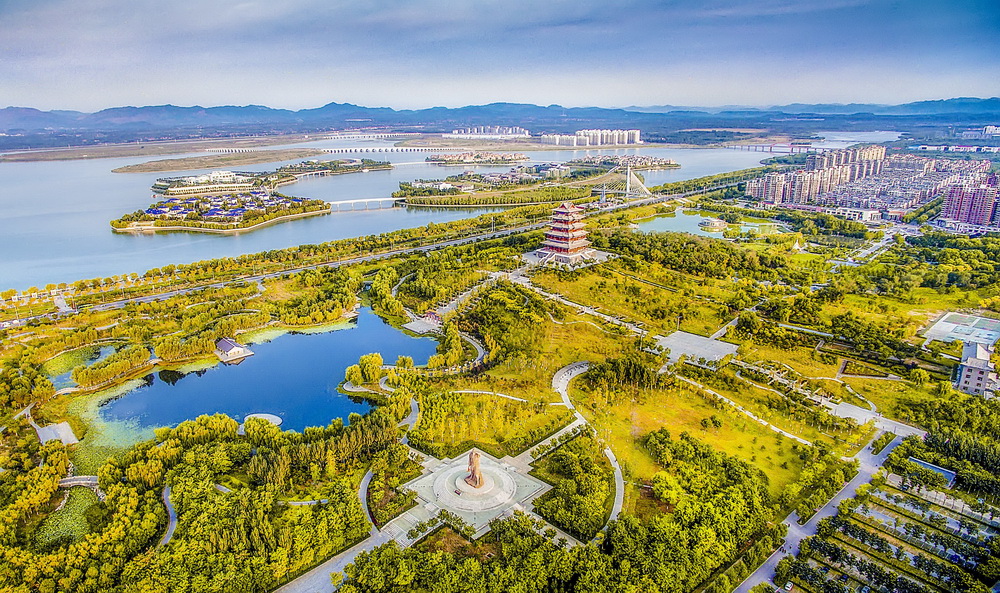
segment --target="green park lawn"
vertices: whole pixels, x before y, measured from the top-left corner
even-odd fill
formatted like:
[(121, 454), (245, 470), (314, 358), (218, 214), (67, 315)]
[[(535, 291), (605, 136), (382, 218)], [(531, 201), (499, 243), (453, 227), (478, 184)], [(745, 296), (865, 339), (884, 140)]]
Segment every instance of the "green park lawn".
[[(474, 446), (481, 448), (498, 457), (517, 454), (571, 422), (572, 412), (563, 406), (552, 406), (541, 402), (527, 403), (487, 394), (459, 393), (459, 412), (451, 414), (440, 423), (430, 427), (421, 417), (416, 426), (429, 441), (444, 446), (446, 458), (457, 455)], [(529, 435), (537, 435), (531, 442), (520, 445), (521, 439)]]
[[(684, 384), (672, 388), (644, 391), (637, 402), (608, 403), (602, 396), (577, 387), (571, 388), (571, 394), (581, 413), (593, 424), (600, 438), (608, 442), (623, 468), (627, 481), (626, 511), (633, 512), (640, 497), (638, 483), (649, 481), (656, 472), (662, 470), (639, 441), (644, 435), (664, 427), (676, 435), (685, 431), (725, 453), (739, 457), (764, 471), (770, 477), (770, 491), (775, 496), (787, 485), (795, 480), (801, 468), (801, 462), (789, 448), (792, 441), (759, 424), (727, 405), (716, 407)], [(700, 421), (714, 415), (724, 422), (720, 428), (703, 428)]]
[(925, 401), (937, 398), (931, 391), (935, 388), (931, 383), (920, 387), (909, 381), (881, 380), (865, 378), (858, 378), (844, 377), (844, 381), (867, 399), (871, 401), (884, 416), (904, 421), (909, 420), (904, 408), (898, 404), (905, 401)]
[(835, 377), (839, 367), (839, 361), (835, 363), (824, 362), (811, 348), (801, 347), (785, 350), (773, 346), (757, 344), (747, 341), (740, 346), (740, 358), (748, 362), (755, 362), (759, 363), (776, 362), (787, 364), (805, 378), (831, 378)]
[(563, 296), (571, 301), (592, 307), (603, 313), (642, 323), (655, 333), (668, 334), (678, 329), (678, 315), (684, 313), (679, 328), (684, 331), (709, 336), (730, 319), (719, 315), (719, 305), (633, 279), (625, 275), (606, 270), (599, 265), (581, 271), (570, 277), (560, 277), (558, 273), (548, 270), (539, 270), (532, 278), (532, 282), (546, 290)]
[[(43, 546), (51, 545), (58, 541), (77, 541), (90, 532), (90, 527), (84, 513), (93, 505), (99, 503), (96, 494), (87, 488), (78, 487), (69, 489), (68, 494), (69, 498), (63, 508), (49, 515), (41, 524), (35, 535), (36, 544)], [(59, 494), (65, 494), (65, 490)]]
[(561, 368), (578, 361), (600, 362), (610, 357), (620, 356), (631, 348), (635, 338), (616, 327), (603, 325), (599, 320), (587, 315), (567, 314), (561, 321), (547, 321), (541, 328), (544, 335), (537, 342), (538, 351), (534, 356), (515, 358), (501, 362), (487, 371), (475, 376), (450, 376), (434, 379), (435, 388), (441, 390), (480, 390), (497, 392), (535, 402), (560, 402), (558, 394), (552, 390), (552, 377)]

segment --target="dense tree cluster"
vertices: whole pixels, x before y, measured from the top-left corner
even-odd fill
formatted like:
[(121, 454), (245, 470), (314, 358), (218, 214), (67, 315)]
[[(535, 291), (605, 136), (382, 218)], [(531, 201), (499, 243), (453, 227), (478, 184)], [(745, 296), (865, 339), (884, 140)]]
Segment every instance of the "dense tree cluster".
[(150, 358), (150, 351), (144, 347), (134, 346), (128, 346), (112, 354), (106, 358), (89, 366), (78, 366), (72, 370), (72, 379), (81, 386), (87, 387), (110, 381), (148, 363)]
[(602, 448), (593, 434), (585, 434), (569, 441), (535, 464), (545, 468), (547, 477), (557, 479), (553, 488), (534, 502), (535, 510), (545, 519), (576, 537), (586, 541), (593, 537), (605, 524), (609, 510), (608, 504), (614, 493), (611, 469), (606, 462)]
[(585, 187), (550, 186), (513, 191), (446, 195), (430, 195), (407, 198), (407, 203), (417, 205), (432, 205), (449, 206), (472, 205), (513, 205), (549, 203), (555, 202), (572, 201), (590, 197), (592, 188)]
[[(796, 480), (782, 491), (779, 502), (783, 506), (794, 506), (800, 522), (804, 522), (829, 500), (851, 479), (857, 474), (857, 460), (845, 461), (824, 448), (812, 447), (803, 447), (800, 456), (807, 462)], [(799, 449), (799, 445), (795, 443), (794, 448)]]
[(0, 405), (5, 409), (15, 408), (19, 410), (32, 402), (46, 399), (54, 393), (54, 388), (51, 382), (32, 361), (33, 357), (31, 350), (25, 350), (17, 357), (4, 360), (0, 369)]
[(673, 439), (665, 428), (645, 436), (644, 444), (656, 461), (666, 468), (666, 474), (654, 479), (654, 492), (663, 500), (673, 505), (672, 522), (690, 539), (689, 546), (710, 573), (718, 566), (733, 559), (740, 548), (763, 530), (772, 517), (771, 499), (768, 493), (768, 479), (763, 473), (746, 462), (718, 451), (686, 433), (682, 433), (678, 439)]
[(461, 330), (480, 335), (488, 351), (487, 362), (498, 360), (532, 359), (540, 354), (540, 331), (549, 314), (558, 314), (558, 309), (548, 303), (536, 293), (505, 281), (498, 281), (495, 285), (485, 290), (477, 303), (462, 314), (457, 323)]
[(640, 389), (646, 389), (658, 387), (665, 381), (665, 377), (654, 370), (636, 352), (627, 356), (612, 358), (591, 365), (583, 379), (592, 386), (607, 389), (619, 389), (627, 386)]
[[(59, 478), (66, 474), (68, 460), (61, 445), (48, 445), (36, 453), (4, 457), (0, 484), (0, 587), (13, 591), (74, 592), (120, 591), (124, 592), (185, 591), (197, 592), (266, 591), (369, 533), (355, 488), (347, 478), (397, 441), (395, 419), (379, 409), (365, 417), (353, 416), (350, 427), (337, 422), (325, 427), (308, 428), (301, 433), (283, 432), (266, 422), (253, 419), (247, 422), (245, 438), (237, 435), (237, 423), (227, 416), (204, 416), (172, 428), (156, 429), (157, 439), (139, 444), (103, 465), (98, 478), (108, 500), (99, 504), (105, 525), (75, 541), (58, 542), (47, 550), (32, 550), (23, 538), (25, 520), (50, 509)], [(153, 548), (163, 531), (167, 515), (160, 497), (165, 485), (172, 486), (171, 499), (180, 520), (170, 544)], [(295, 506), (281, 503), (281, 495), (308, 486), (324, 503)], [(246, 475), (249, 483), (226, 494), (214, 486), (228, 475)]]
[(956, 475), (956, 487), (971, 492), (995, 496), (1000, 495), (1000, 449), (992, 435), (992, 426), (989, 434), (976, 433), (954, 428), (943, 427), (929, 432), (923, 440), (910, 436), (890, 454), (887, 465), (917, 484), (935, 487), (942, 487), (946, 480), (938, 473), (911, 462), (909, 458), (914, 457), (954, 471)]
[(727, 242), (680, 233), (637, 233), (618, 231), (605, 240), (595, 237), (595, 245), (602, 248), (606, 247), (618, 253), (645, 259), (675, 270), (701, 277), (728, 278), (736, 275), (761, 280), (777, 280), (788, 267), (787, 257), (783, 254), (742, 249)]

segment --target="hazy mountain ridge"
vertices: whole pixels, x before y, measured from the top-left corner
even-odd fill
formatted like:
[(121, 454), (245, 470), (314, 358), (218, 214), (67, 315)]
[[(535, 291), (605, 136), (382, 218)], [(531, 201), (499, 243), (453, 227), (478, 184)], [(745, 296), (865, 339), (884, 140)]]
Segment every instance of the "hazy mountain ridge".
[(631, 106), (624, 109), (645, 113), (671, 113), (696, 111), (713, 114), (744, 112), (770, 112), (794, 114), (839, 115), (864, 114), (885, 115), (924, 115), (957, 113), (974, 114), (1000, 114), (1000, 98), (982, 98), (962, 97), (948, 99), (921, 101), (895, 105), (864, 103), (851, 103), (847, 104), (831, 103), (812, 104), (802, 103), (795, 103), (765, 107), (732, 105), (707, 107), (663, 105), (649, 106)]
[(297, 110), (277, 109), (261, 105), (204, 107), (167, 105), (114, 107), (91, 113), (58, 110), (46, 111), (24, 107), (8, 107), (0, 110), (0, 129), (5, 131), (146, 129), (230, 126), (235, 125), (335, 125), (357, 120), (386, 125), (474, 125), (484, 123), (518, 123), (523, 124), (615, 121), (619, 123), (634, 119), (637, 123), (666, 115), (763, 116), (767, 114), (813, 114), (938, 115), (943, 114), (1000, 115), (1000, 98), (962, 98), (917, 102), (900, 105), (852, 104), (793, 104), (763, 108), (759, 107), (725, 106), (712, 108), (661, 106), (618, 108), (545, 106), (513, 103), (496, 103), (455, 108), (437, 107), (415, 110), (400, 110), (384, 107), (367, 107), (344, 103), (332, 103), (316, 108)]

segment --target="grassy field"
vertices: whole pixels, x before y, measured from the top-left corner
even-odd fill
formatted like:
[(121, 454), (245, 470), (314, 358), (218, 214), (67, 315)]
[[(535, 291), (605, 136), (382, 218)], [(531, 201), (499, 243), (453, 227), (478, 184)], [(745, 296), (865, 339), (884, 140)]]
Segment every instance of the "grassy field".
[(903, 401), (918, 401), (934, 399), (938, 396), (932, 394), (933, 385), (918, 386), (909, 381), (876, 380), (863, 378), (844, 377), (843, 380), (868, 400), (875, 404), (878, 410), (888, 417), (905, 421), (909, 418), (904, 409), (900, 408), (899, 403)]
[(485, 563), (499, 553), (499, 546), (490, 542), (490, 536), (488, 535), (475, 542), (471, 542), (447, 526), (442, 526), (429, 534), (414, 546), (418, 549), (435, 552), (446, 552), (466, 558), (473, 558), (480, 563)]
[[(650, 480), (654, 474), (662, 469), (640, 444), (639, 439), (650, 432), (666, 427), (675, 435), (685, 431), (725, 453), (739, 457), (764, 471), (770, 477), (770, 492), (775, 495), (788, 484), (795, 480), (801, 468), (801, 461), (790, 450), (791, 441), (752, 420), (729, 406), (715, 407), (684, 384), (668, 389), (645, 391), (638, 401), (609, 404), (601, 395), (581, 388), (573, 388), (571, 394), (580, 411), (597, 429), (599, 437), (608, 442), (623, 467), (627, 483), (626, 510), (633, 513), (639, 498), (639, 488), (636, 483)], [(702, 428), (701, 421), (714, 415), (724, 422), (720, 428)]]
[(678, 314), (684, 314), (679, 324), (681, 330), (707, 336), (729, 321), (729, 316), (721, 317), (718, 304), (696, 299), (681, 292), (674, 292), (616, 273), (603, 266), (595, 266), (571, 275), (565, 275), (549, 270), (540, 270), (532, 278), (532, 282), (546, 290), (561, 295), (574, 302), (593, 307), (606, 314), (623, 317), (642, 323), (657, 333), (666, 334), (678, 329)]
[(120, 167), (112, 171), (116, 173), (137, 173), (183, 171), (198, 169), (230, 168), (243, 165), (268, 163), (309, 158), (325, 154), (322, 150), (305, 148), (265, 150), (257, 152), (211, 155), (149, 161), (148, 162)]
[(290, 134), (264, 137), (259, 136), (213, 140), (184, 140), (102, 145), (60, 149), (27, 151), (0, 155), (0, 161), (44, 161), (148, 156), (201, 152), (211, 148), (247, 148), (290, 144), (309, 140), (311, 136), (304, 134)]
[[(570, 422), (572, 414), (566, 407), (552, 406), (542, 403), (526, 403), (489, 394), (457, 393), (458, 404), (455, 410), (440, 421), (430, 424), (422, 413), (416, 427), (426, 440), (445, 447), (441, 455), (450, 457), (477, 446), (497, 456), (515, 455)], [(521, 443), (527, 435), (538, 435), (531, 442)]]
[(551, 321), (543, 325), (544, 337), (538, 341), (539, 351), (537, 356), (506, 361), (477, 376), (451, 376), (433, 380), (435, 388), (441, 390), (476, 390), (493, 391), (525, 399), (531, 402), (559, 402), (559, 396), (551, 387), (552, 378), (556, 371), (565, 366), (578, 361), (600, 362), (610, 357), (620, 356), (631, 349), (634, 340), (633, 336), (622, 334), (619, 329), (602, 327), (594, 318), (586, 315), (568, 315), (559, 322)]
[(839, 368), (839, 363), (824, 362), (818, 355), (814, 355), (813, 349), (802, 347), (786, 350), (766, 345), (762, 345), (746, 341), (740, 345), (740, 358), (748, 362), (777, 362), (786, 364), (791, 367), (797, 372), (807, 378), (831, 378), (835, 377)]

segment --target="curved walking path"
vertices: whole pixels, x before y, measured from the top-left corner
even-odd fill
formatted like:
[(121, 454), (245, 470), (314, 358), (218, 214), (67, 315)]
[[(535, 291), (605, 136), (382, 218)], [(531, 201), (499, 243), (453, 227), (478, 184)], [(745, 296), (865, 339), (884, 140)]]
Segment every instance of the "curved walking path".
[[(568, 394), (568, 387), (572, 379), (586, 372), (590, 368), (590, 363), (586, 361), (580, 361), (566, 366), (558, 370), (553, 377), (552, 384), (553, 389), (561, 396), (563, 404), (568, 408), (576, 410)], [(615, 496), (609, 520), (617, 519), (623, 507), (624, 499), (624, 482), (622, 469), (614, 453), (610, 447), (606, 447), (604, 453), (613, 468)], [(586, 420), (577, 412), (578, 419), (588, 424)], [(606, 523), (604, 529), (608, 528)]]
[(490, 395), (515, 401), (526, 403), (528, 403), (528, 400), (493, 391), (473, 390), (456, 390), (451, 393), (470, 394), (475, 394)]
[(171, 540), (177, 525), (177, 515), (170, 499), (171, 488), (168, 484), (164, 489), (161, 496), (166, 508), (168, 516), (167, 528), (157, 547), (165, 545)]

